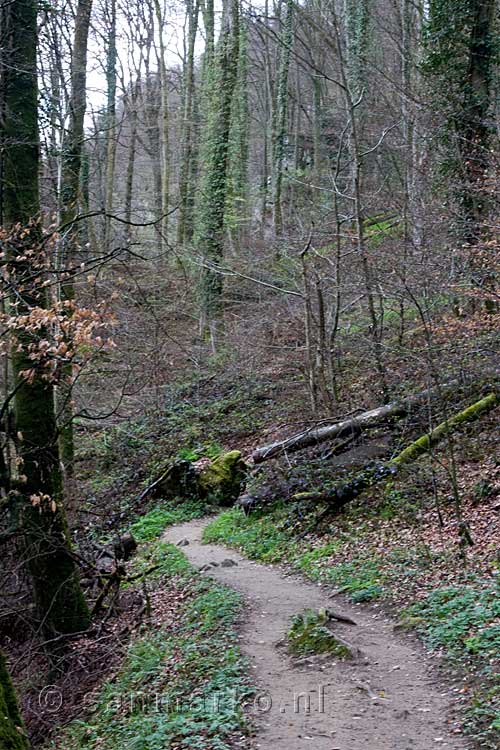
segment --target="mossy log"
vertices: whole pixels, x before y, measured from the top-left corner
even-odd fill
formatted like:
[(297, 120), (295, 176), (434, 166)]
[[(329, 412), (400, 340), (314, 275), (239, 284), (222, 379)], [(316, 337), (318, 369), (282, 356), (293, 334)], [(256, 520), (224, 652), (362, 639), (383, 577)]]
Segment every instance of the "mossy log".
[(443, 422), (429, 433), (422, 436), (412, 443), (390, 462), (393, 465), (398, 467), (414, 461), (423, 454), (427, 452), (448, 434), (450, 434), (463, 424), (474, 420), (496, 407), (500, 402), (498, 394), (493, 392), (468, 407), (451, 418)]
[(29, 743), (26, 735), (14, 689), (7, 667), (5, 657), (0, 650), (0, 747), (3, 750), (27, 750)]
[(430, 432), (420, 437), (408, 446), (389, 462), (366, 468), (353, 479), (347, 482), (340, 483), (332, 489), (326, 492), (302, 492), (293, 496), (294, 500), (302, 502), (327, 502), (329, 512), (339, 510), (372, 486), (396, 474), (400, 468), (412, 462), (435, 446), (446, 436), (451, 434), (461, 426), (478, 418), (489, 412), (500, 404), (499, 394), (494, 391), (443, 422)]

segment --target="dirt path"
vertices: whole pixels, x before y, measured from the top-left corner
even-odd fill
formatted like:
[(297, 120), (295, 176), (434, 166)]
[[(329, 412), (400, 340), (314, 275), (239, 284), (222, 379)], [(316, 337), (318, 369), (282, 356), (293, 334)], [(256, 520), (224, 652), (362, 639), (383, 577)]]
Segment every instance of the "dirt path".
[[(408, 636), (401, 637), (393, 633), (394, 623), (375, 610), (350, 604), (338, 597), (328, 599), (328, 589), (283, 574), (279, 569), (251, 562), (225, 547), (201, 544), (201, 535), (207, 520), (199, 520), (168, 529), (164, 539), (176, 543), (182, 539), (190, 540), (182, 549), (193, 564), (201, 567), (212, 562), (220, 564), (206, 573), (242, 593), (247, 605), (242, 626), (241, 645), (254, 671), (253, 680), (261, 690), (253, 705), (258, 730), (256, 744), (262, 750), (427, 750), (434, 748), (462, 750), (469, 747), (463, 738), (453, 733), (445, 718), (451, 702), (450, 690), (431, 679), (426, 656), (417, 641)], [(356, 626), (338, 623), (334, 631), (361, 650), (362, 656), (354, 663), (337, 663), (330, 657), (316, 657), (296, 665), (277, 644), (288, 630), (290, 617), (307, 607), (317, 608), (322, 606), (344, 612), (357, 622)], [(238, 563), (234, 566), (221, 568), (220, 563), (228, 558)], [(310, 712), (307, 711), (306, 695), (310, 700)]]

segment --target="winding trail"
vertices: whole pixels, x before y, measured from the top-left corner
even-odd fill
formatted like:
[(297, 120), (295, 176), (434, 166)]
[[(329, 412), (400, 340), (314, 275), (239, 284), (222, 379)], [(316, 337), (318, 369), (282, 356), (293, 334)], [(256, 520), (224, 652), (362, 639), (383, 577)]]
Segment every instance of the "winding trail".
[[(436, 747), (451, 750), (466, 750), (470, 747), (446, 719), (452, 700), (451, 687), (437, 683), (430, 670), (429, 659), (414, 636), (394, 634), (394, 622), (372, 607), (356, 606), (339, 597), (329, 598), (328, 588), (309, 583), (295, 576), (285, 576), (279, 568), (258, 564), (220, 546), (201, 544), (201, 535), (209, 520), (203, 519), (169, 528), (164, 535), (164, 540), (176, 543), (183, 539), (190, 542), (181, 548), (192, 564), (200, 567), (218, 562), (206, 574), (240, 592), (246, 603), (241, 630), (241, 647), (253, 670), (252, 680), (261, 690), (252, 707), (257, 729), (256, 747), (262, 750), (429, 750)], [(334, 631), (360, 650), (360, 656), (352, 663), (336, 661), (330, 656), (293, 661), (279, 645), (289, 627), (290, 617), (307, 607), (326, 607), (347, 614), (357, 625), (335, 623)], [(219, 565), (228, 558), (238, 564), (226, 567)]]

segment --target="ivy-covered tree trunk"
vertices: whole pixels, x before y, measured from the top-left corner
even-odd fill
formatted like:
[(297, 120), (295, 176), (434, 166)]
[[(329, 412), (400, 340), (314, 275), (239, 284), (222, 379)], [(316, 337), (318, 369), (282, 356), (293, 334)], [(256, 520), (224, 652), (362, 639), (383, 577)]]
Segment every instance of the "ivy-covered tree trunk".
[(0, 747), (4, 750), (27, 750), (29, 746), (28, 740), (24, 731), (23, 723), (14, 689), (7, 667), (4, 654), (0, 650)]
[(85, 629), (89, 623), (89, 614), (79, 583), (76, 566), (72, 555), (62, 499), (62, 488), (54, 400), (54, 385), (29, 354), (39, 351), (39, 342), (44, 339), (43, 312), (46, 307), (46, 288), (42, 283), (46, 266), (45, 248), (40, 245), (41, 229), (35, 218), (39, 211), (38, 176), (39, 137), (38, 133), (36, 52), (37, 38), (37, 0), (19, 0), (2, 6), (3, 63), (2, 140), (6, 148), (3, 166), (3, 224), (11, 229), (8, 247), (7, 271), (15, 294), (12, 311), (15, 316), (41, 314), (40, 327), (24, 328), (13, 345), (12, 364), (15, 391), (14, 402), (17, 448), (21, 466), (13, 501), (16, 519), (23, 535), (24, 561), (32, 581), (38, 611), (45, 634), (70, 633)]
[[(75, 251), (78, 240), (78, 229), (73, 223), (79, 209), (80, 197), (80, 183), (86, 102), (86, 73), (88, 38), (92, 5), (92, 0), (79, 0), (76, 13), (71, 73), (71, 92), (69, 104), (69, 126), (64, 138), (61, 189), (61, 225), (66, 227), (64, 231), (61, 264), (61, 270), (68, 269), (75, 261)], [(61, 458), (65, 473), (69, 478), (73, 473), (74, 449), (72, 396), (71, 379), (72, 374), (70, 365), (64, 373), (57, 394), (57, 408), (60, 431), (59, 443)], [(62, 283), (60, 289), (61, 299), (73, 303), (75, 296), (73, 278), (70, 270), (70, 274)]]
[(209, 91), (208, 104), (210, 108), (206, 142), (205, 169), (202, 181), (195, 242), (203, 260), (201, 285), (202, 333), (209, 336), (214, 350), (217, 344), (219, 330), (222, 320), (222, 277), (214, 267), (223, 260), (224, 250), (225, 210), (228, 191), (229, 148), (232, 104), (237, 77), (239, 46), (239, 0), (228, 0), (224, 6), (221, 32), (216, 51), (214, 63), (213, 90)]
[(442, 112), (445, 129), (442, 139), (446, 154), (444, 164), (447, 180), (451, 184), (455, 206), (460, 220), (459, 233), (464, 240), (472, 245), (476, 244), (483, 234), (490, 198), (486, 179), (491, 160), (490, 147), (493, 125), (487, 120), (491, 103), (491, 82), (497, 55), (495, 33), (495, 0), (433, 0), (429, 5), (429, 19), (427, 25), (427, 58), (425, 68), (436, 102)]

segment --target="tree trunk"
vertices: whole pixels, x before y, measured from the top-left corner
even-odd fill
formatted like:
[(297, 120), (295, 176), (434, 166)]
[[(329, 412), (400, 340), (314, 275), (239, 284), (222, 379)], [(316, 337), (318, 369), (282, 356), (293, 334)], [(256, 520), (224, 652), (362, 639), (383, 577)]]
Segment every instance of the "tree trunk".
[(278, 238), (283, 231), (282, 192), (283, 175), (287, 129), (288, 101), (288, 82), (291, 52), (293, 41), (294, 0), (287, 0), (283, 31), (281, 43), (280, 62), (278, 77), (276, 98), (277, 96), (276, 108), (275, 131), (273, 135), (274, 143), (273, 165), (274, 175), (273, 195), (274, 209), (274, 228), (275, 234)]
[(160, 146), (161, 144), (161, 216), (160, 229), (161, 249), (168, 248), (168, 225), (170, 166), (169, 150), (168, 81), (166, 63), (166, 54), (163, 37), (163, 27), (164, 23), (160, 0), (154, 0), (155, 11), (158, 27), (159, 50), (157, 54), (160, 77), (161, 113)]
[[(92, 0), (79, 0), (76, 13), (74, 40), (72, 53), (71, 90), (69, 105), (69, 126), (63, 142), (63, 155), (61, 189), (61, 203), (60, 220), (62, 225), (68, 225), (63, 238), (60, 271), (75, 265), (79, 229), (72, 223), (78, 213), (80, 200), (80, 182), (84, 133), (84, 121), (86, 106), (86, 75), (88, 38), (92, 5)], [(65, 474), (70, 478), (73, 474), (74, 450), (72, 395), (71, 379), (72, 369), (70, 364), (65, 370), (57, 392), (57, 410), (60, 433), (59, 439), (60, 455)], [(75, 299), (73, 278), (71, 274), (60, 286), (60, 296), (62, 301), (73, 303)]]
[(206, 150), (206, 169), (201, 190), (196, 245), (202, 256), (204, 263), (201, 282), (202, 310), (201, 332), (210, 338), (212, 348), (216, 350), (222, 318), (222, 277), (210, 265), (220, 263), (224, 254), (224, 223), (228, 183), (229, 147), (232, 103), (237, 77), (239, 46), (239, 7), (238, 0), (228, 0), (224, 8), (222, 28), (215, 59), (215, 76), (209, 81), (213, 85), (208, 92), (208, 105), (210, 109)]
[(29, 744), (24, 728), (15, 692), (7, 667), (5, 657), (0, 650), (0, 747), (4, 750), (28, 750)]
[(116, 151), (116, 98), (117, 76), (116, 65), (117, 61), (116, 30), (116, 0), (110, 0), (108, 5), (109, 15), (109, 28), (106, 75), (107, 83), (107, 100), (106, 123), (107, 127), (106, 144), (105, 203), (105, 230), (104, 241), (107, 253), (110, 249), (112, 226), (110, 215), (113, 210), (114, 183)]
[[(62, 498), (62, 488), (55, 416), (53, 384), (34, 365), (29, 353), (45, 335), (43, 330), (18, 333), (13, 349), (12, 366), (14, 381), (15, 429), (24, 482), (19, 482), (15, 502), (17, 519), (24, 536), (24, 560), (32, 580), (37, 607), (45, 633), (69, 633), (85, 629), (89, 623), (89, 615), (79, 583), (76, 567), (72, 557)], [(8, 144), (3, 167), (4, 225), (12, 227), (8, 265), (12, 285), (16, 293), (16, 314), (24, 315), (34, 308), (43, 309), (47, 307), (46, 287), (39, 282), (44, 273), (44, 251), (40, 249), (40, 226), (33, 218), (39, 213), (38, 175), (39, 140), (38, 129), (36, 52), (37, 40), (37, 3), (33, 0), (20, 0), (2, 7), (1, 29), (8, 44), (7, 60), (3, 59), (2, 142)], [(29, 378), (25, 371), (33, 371)]]
[(400, 468), (407, 465), (429, 451), (444, 438), (450, 435), (462, 425), (471, 422), (489, 412), (500, 404), (500, 399), (497, 392), (493, 392), (440, 424), (429, 433), (422, 436), (412, 443), (393, 459), (386, 463), (359, 473), (353, 480), (339, 484), (331, 490), (324, 493), (312, 492), (304, 492), (294, 495), (294, 500), (317, 502), (327, 502), (331, 510), (339, 510), (375, 484), (397, 474)]
[[(366, 411), (354, 417), (339, 422), (305, 430), (288, 438), (258, 448), (252, 453), (251, 457), (256, 464), (272, 458), (318, 444), (325, 441), (346, 436), (353, 432), (357, 432), (375, 427), (389, 420), (406, 416), (416, 407), (432, 397), (439, 395), (435, 389), (430, 389), (401, 400)], [(458, 389), (458, 383), (450, 383), (440, 387), (442, 393), (453, 392)]]
[(182, 155), (179, 174), (179, 215), (177, 227), (177, 242), (181, 247), (190, 236), (189, 226), (192, 222), (192, 216), (190, 194), (192, 190), (190, 183), (190, 177), (192, 173), (193, 159), (193, 145), (195, 90), (194, 59), (199, 13), (199, 0), (187, 0), (187, 16), (188, 24), (186, 57), (184, 66), (183, 89)]

